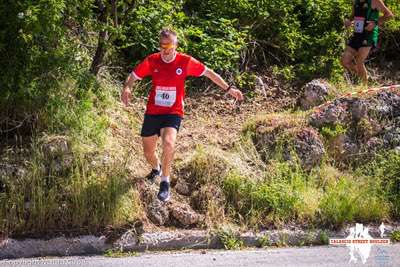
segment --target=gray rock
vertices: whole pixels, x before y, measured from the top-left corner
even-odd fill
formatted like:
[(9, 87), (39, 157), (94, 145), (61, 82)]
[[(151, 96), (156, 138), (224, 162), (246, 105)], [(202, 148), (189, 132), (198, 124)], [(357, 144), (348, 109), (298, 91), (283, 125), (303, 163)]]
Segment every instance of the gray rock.
[(191, 191), (188, 183), (183, 179), (178, 179), (177, 183), (174, 188), (176, 191), (178, 193), (185, 196), (189, 196), (191, 195)]
[[(101, 254), (110, 249), (121, 251), (167, 250), (180, 249), (209, 249), (224, 248), (217, 235), (210, 234), (210, 231), (192, 230), (179, 230), (181, 231), (149, 232), (138, 236), (135, 232), (129, 231), (113, 244), (107, 244), (106, 237), (84, 236), (73, 238), (61, 237), (47, 240), (39, 239), (32, 239), (18, 240), (5, 238), (0, 240), (0, 259), (45, 256), (63, 256), (97, 254)], [(349, 227), (354, 227), (354, 225), (348, 225), (348, 226), (335, 232), (331, 231), (315, 230), (308, 231), (298, 230), (271, 230), (255, 233), (251, 232), (243, 233), (238, 236), (243, 242), (245, 246), (297, 245), (318, 245), (323, 244), (325, 238), (345, 238), (349, 233)], [(379, 225), (369, 225), (369, 233), (375, 238), (379, 238), (380, 234)], [(389, 237), (392, 232), (400, 230), (399, 226), (385, 225), (385, 231), (384, 238)]]
[(366, 151), (370, 153), (374, 153), (378, 151), (382, 148), (383, 148), (384, 144), (383, 140), (377, 137), (371, 137), (367, 142), (364, 147)]
[(27, 172), (25, 166), (15, 164), (7, 163), (0, 163), (0, 178), (10, 177), (21, 178), (25, 176)]
[(384, 127), (382, 135), (382, 139), (386, 148), (393, 148), (397, 146), (400, 146), (400, 117), (397, 117), (389, 124)]
[(154, 198), (154, 199), (150, 205), (148, 205), (147, 210), (147, 215), (150, 220), (155, 224), (160, 226), (165, 225), (168, 221), (169, 223), (169, 218), (170, 212), (167, 206), (167, 204), (160, 201), (156, 198)]
[(263, 81), (260, 77), (256, 76), (255, 81), (255, 86), (256, 92), (264, 96), (265, 97), (267, 97), (265, 85)]
[(385, 145), (385, 147), (389, 147), (392, 148), (400, 145), (400, 127), (390, 126), (386, 128), (382, 138)]
[(320, 80), (313, 80), (305, 85), (302, 90), (304, 91), (303, 95), (300, 99), (299, 101), (300, 105), (303, 110), (307, 110), (311, 108), (321, 104), (325, 101), (327, 96), (329, 92), (329, 85), (327, 82)]
[(319, 135), (314, 129), (310, 128), (302, 128), (296, 135), (294, 142), (294, 146), (296, 153), (300, 160), (302, 167), (307, 170), (310, 170), (314, 167), (320, 164), (322, 159), (325, 152), (323, 142), (319, 136)]
[(27, 239), (20, 241), (12, 239), (6, 239), (0, 243), (0, 259), (11, 258), (38, 257), (45, 256), (59, 256), (80, 255), (95, 254), (102, 253), (113, 246), (105, 244), (105, 238), (92, 236), (82, 236), (75, 238), (70, 238), (60, 237), (48, 240), (32, 239)]
[(377, 94), (373, 99), (373, 103), (371, 105), (369, 109), (369, 113), (373, 116), (379, 117), (382, 118), (394, 118), (400, 116), (400, 95), (396, 94), (397, 93), (382, 91)]
[(46, 158), (51, 159), (57, 157), (57, 156), (70, 153), (70, 150), (67, 138), (63, 136), (56, 136), (44, 141), (42, 145), (42, 150)]
[(322, 110), (318, 110), (312, 113), (309, 118), (309, 123), (313, 126), (319, 128), (330, 125), (346, 122), (348, 121), (347, 107), (347, 103), (344, 103), (339, 100), (337, 100), (333, 102), (322, 108)]
[(194, 225), (200, 222), (202, 218), (202, 216), (195, 212), (189, 205), (182, 203), (173, 203), (173, 204), (169, 206), (172, 217), (179, 221), (183, 226), (187, 226)]
[(353, 121), (358, 121), (362, 119), (363, 118), (367, 117), (368, 113), (368, 107), (369, 103), (365, 100), (361, 99), (358, 99), (351, 104), (350, 110), (352, 117)]

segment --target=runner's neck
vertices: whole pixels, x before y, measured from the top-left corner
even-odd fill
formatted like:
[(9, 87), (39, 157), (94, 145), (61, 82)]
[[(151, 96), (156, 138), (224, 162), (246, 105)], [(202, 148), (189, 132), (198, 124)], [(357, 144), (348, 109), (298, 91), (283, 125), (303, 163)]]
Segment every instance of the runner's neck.
[(177, 53), (176, 50), (173, 54), (172, 58), (168, 60), (164, 57), (163, 56), (162, 52), (161, 55), (161, 59), (164, 61), (162, 62), (169, 63), (170, 63), (174, 61), (176, 57)]

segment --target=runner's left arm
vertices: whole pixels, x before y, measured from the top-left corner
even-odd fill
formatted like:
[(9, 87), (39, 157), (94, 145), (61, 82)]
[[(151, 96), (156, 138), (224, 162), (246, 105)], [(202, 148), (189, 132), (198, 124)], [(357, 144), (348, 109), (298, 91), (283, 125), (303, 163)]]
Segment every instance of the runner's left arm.
[(233, 86), (228, 85), (224, 79), (219, 75), (212, 70), (207, 68), (204, 74), (204, 76), (206, 76), (208, 78), (221, 88), (226, 91), (237, 100), (243, 100), (244, 98), (242, 92)]
[(383, 16), (378, 19), (378, 25), (380, 26), (384, 24), (387, 21), (393, 18), (394, 16), (394, 14), (387, 8), (382, 0), (374, 0), (377, 1), (377, 9), (383, 13)]

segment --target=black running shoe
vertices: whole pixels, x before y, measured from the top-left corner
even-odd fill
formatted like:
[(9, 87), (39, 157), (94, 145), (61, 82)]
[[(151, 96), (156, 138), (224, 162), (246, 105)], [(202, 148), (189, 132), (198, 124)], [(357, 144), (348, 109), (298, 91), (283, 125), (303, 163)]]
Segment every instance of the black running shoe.
[(170, 186), (169, 182), (163, 181), (162, 180), (160, 184), (160, 188), (159, 192), (157, 196), (160, 201), (167, 202), (170, 198), (170, 192), (169, 188)]
[(151, 170), (151, 171), (146, 177), (147, 180), (153, 183), (155, 182), (156, 177), (161, 175), (161, 167), (160, 170), (154, 169)]

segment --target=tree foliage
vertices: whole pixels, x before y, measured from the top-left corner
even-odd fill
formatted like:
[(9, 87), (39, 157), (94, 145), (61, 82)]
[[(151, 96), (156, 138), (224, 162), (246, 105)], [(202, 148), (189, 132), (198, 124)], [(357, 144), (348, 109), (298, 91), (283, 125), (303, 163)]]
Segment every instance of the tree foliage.
[[(34, 103), (46, 101), (49, 91), (56, 89), (60, 80), (70, 77), (77, 80), (86, 80), (90, 72), (97, 74), (102, 67), (112, 64), (123, 68), (125, 73), (147, 55), (158, 50), (158, 33), (161, 28), (168, 26), (177, 30), (180, 38), (180, 51), (191, 54), (217, 71), (226, 71), (235, 74), (245, 71), (261, 71), (272, 66), (275, 70), (295, 79), (309, 79), (316, 76), (332, 77), (342, 72), (339, 59), (349, 34), (343, 27), (343, 19), (351, 14), (351, 0), (324, 1), (320, 0), (231, 0), (227, 1), (215, 0), (181, 0), (175, 1), (135, 0), (35, 0), (15, 1), (7, 0), (0, 3), (0, 45), (1, 83), (0, 102), (4, 104), (15, 98), (26, 107)], [(382, 47), (379, 52), (391, 59), (398, 58), (399, 31), (400, 21), (396, 19), (389, 23), (382, 31), (381, 40)], [(400, 9), (396, 0), (385, 1), (395, 14), (400, 14)]]

